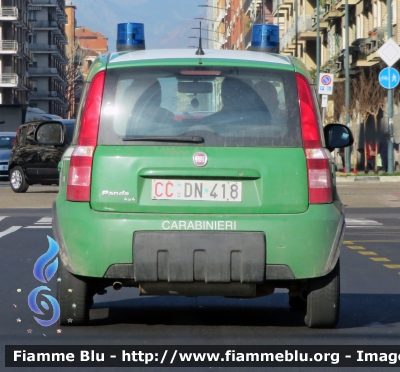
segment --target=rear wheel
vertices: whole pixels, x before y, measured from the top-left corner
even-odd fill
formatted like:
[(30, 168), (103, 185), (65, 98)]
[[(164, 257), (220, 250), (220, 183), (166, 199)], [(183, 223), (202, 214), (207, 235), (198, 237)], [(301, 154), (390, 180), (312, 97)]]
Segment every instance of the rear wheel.
[(306, 325), (311, 328), (334, 328), (337, 324), (339, 319), (340, 297), (340, 265), (338, 261), (334, 269), (327, 275), (319, 279), (312, 284), (307, 299), (307, 311), (305, 319)]
[(57, 287), (57, 296), (60, 307), (60, 312), (59, 325), (83, 325), (89, 322), (89, 310), (93, 303), (93, 293), (87, 282), (70, 273), (64, 266), (61, 260), (59, 260), (59, 267)]
[(27, 191), (29, 187), (28, 183), (26, 181), (23, 170), (20, 166), (16, 166), (11, 170), (10, 175), (10, 185), (13, 191), (17, 193), (23, 193)]

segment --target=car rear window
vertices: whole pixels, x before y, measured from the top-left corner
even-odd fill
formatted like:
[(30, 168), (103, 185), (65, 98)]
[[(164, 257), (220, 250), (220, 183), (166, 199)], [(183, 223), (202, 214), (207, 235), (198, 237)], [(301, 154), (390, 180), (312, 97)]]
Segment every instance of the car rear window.
[(184, 140), (181, 144), (179, 138), (195, 137), (202, 139), (202, 144), (206, 146), (239, 147), (301, 147), (302, 143), (301, 138), (298, 99), (294, 72), (262, 68), (230, 67), (210, 67), (176, 66), (174, 67), (138, 67), (111, 69), (107, 70), (102, 106), (98, 144), (103, 145), (189, 145)]
[(10, 149), (13, 147), (13, 143), (15, 138), (15, 136), (0, 135), (0, 149)]

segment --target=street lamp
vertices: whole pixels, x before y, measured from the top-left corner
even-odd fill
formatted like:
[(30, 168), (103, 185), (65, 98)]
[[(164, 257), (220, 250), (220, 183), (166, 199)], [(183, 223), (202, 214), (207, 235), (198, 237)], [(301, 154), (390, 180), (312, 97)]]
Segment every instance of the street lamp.
[(235, 13), (241, 17), (242, 21), (242, 32), (243, 48), (244, 50), (244, 44), (245, 34), (244, 36), (245, 29), (244, 14), (243, 12), (239, 12), (235, 10), (212, 6), (210, 5), (198, 5), (198, 7), (202, 7), (209, 8), (217, 9), (221, 10), (228, 11)]

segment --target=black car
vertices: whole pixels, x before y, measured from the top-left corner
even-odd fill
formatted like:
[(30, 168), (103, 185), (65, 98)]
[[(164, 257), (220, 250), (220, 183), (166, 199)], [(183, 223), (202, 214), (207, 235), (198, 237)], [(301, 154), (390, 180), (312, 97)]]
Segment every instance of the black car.
[[(11, 188), (17, 193), (22, 193), (27, 191), (29, 185), (38, 184), (47, 185), (59, 183), (58, 164), (64, 152), (71, 143), (75, 124), (75, 120), (60, 119), (55, 121), (33, 121), (21, 125), (16, 134), (16, 142), (11, 152), (8, 168)], [(35, 140), (36, 133), (43, 123), (50, 123), (48, 122), (62, 123), (64, 128), (64, 144), (59, 146), (40, 144)]]

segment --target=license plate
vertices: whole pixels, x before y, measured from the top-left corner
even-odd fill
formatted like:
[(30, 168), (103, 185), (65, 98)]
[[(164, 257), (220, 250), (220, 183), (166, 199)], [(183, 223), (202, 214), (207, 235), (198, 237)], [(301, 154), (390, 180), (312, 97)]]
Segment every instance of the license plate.
[(236, 202), (241, 202), (242, 198), (242, 182), (214, 181), (203, 181), (181, 180), (170, 180), (159, 179), (155, 180), (152, 180), (152, 200), (188, 200), (211, 201)]
[(0, 171), (7, 171), (8, 169), (8, 165), (0, 165)]

